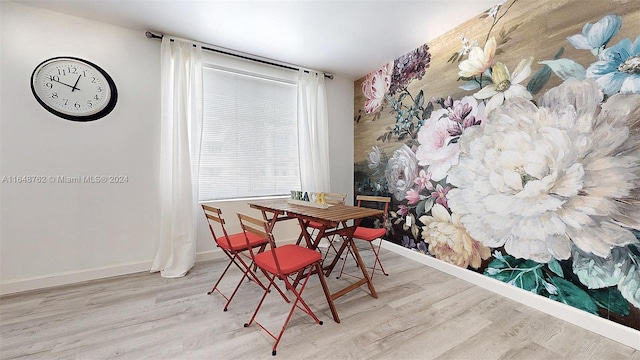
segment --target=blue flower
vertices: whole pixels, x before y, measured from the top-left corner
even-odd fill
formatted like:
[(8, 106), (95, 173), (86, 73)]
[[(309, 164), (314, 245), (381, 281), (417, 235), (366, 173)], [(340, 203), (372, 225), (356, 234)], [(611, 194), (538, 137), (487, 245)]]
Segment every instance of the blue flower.
[(567, 39), (575, 48), (591, 50), (594, 55), (598, 55), (614, 35), (618, 32), (621, 27), (622, 21), (622, 17), (615, 15), (607, 15), (594, 24), (589, 23), (585, 24), (582, 30), (582, 34), (579, 34), (568, 37)]
[(629, 38), (624, 39), (614, 46), (602, 51), (599, 56), (599, 61), (594, 62), (587, 70), (587, 77), (595, 79), (607, 95), (611, 95), (619, 92), (624, 93), (640, 93), (640, 36), (632, 43)]

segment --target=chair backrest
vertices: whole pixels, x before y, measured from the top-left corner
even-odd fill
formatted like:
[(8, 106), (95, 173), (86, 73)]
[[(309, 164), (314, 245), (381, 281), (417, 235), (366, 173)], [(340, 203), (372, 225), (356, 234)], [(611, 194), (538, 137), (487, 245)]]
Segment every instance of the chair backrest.
[(379, 209), (384, 208), (383, 216), (382, 214), (383, 219), (382, 226), (385, 227), (387, 222), (389, 207), (391, 201), (390, 197), (375, 196), (363, 195), (357, 195), (356, 199), (358, 207), (362, 207), (364, 203), (375, 203), (375, 208)]
[(347, 194), (335, 193), (325, 193), (325, 202), (330, 205), (336, 205), (340, 204), (345, 205), (346, 201)]
[[(244, 233), (247, 244), (249, 244), (248, 233), (251, 233), (267, 239), (269, 240), (270, 248), (272, 250), (276, 248), (275, 240), (271, 231), (269, 227), (269, 222), (266, 220), (257, 218), (241, 213), (237, 213), (242, 229)], [(276, 267), (278, 270), (279, 275), (281, 271), (279, 262), (275, 252), (276, 251), (270, 251), (273, 255)], [(255, 255), (252, 248), (252, 247), (249, 247), (250, 253), (253, 259)]]
[[(208, 205), (202, 203), (202, 207), (207, 220), (210, 231), (215, 241), (221, 237), (224, 238), (229, 248), (231, 248), (231, 244), (227, 233), (225, 227), (225, 221), (222, 217), (222, 211), (218, 208)], [(220, 237), (216, 235), (216, 230), (220, 236)]]

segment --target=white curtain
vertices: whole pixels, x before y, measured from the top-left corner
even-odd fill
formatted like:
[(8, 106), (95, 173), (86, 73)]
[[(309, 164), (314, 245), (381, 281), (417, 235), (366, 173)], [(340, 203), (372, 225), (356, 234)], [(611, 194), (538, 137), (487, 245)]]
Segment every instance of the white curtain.
[(306, 72), (301, 69), (298, 76), (298, 132), (299, 156), (301, 179), (301, 187), (302, 191), (325, 192), (330, 192), (329, 147), (327, 103), (324, 74), (310, 71)]
[(198, 177), (202, 127), (202, 65), (201, 46), (164, 35), (161, 47), (161, 128), (160, 171), (160, 232), (159, 247), (150, 272), (160, 271), (162, 277), (180, 277), (186, 275), (195, 263), (196, 247), (196, 223), (198, 211)]

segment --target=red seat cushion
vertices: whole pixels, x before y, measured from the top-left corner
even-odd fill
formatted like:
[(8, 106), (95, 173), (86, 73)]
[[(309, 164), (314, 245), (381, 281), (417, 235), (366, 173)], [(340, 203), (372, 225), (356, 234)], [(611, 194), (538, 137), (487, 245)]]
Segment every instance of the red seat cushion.
[(288, 275), (306, 267), (315, 262), (321, 260), (321, 253), (304, 247), (292, 244), (288, 244), (276, 248), (272, 250), (255, 255), (255, 262), (259, 267), (272, 274), (278, 274), (273, 252), (277, 258), (283, 275)]
[(311, 228), (319, 229), (323, 227), (324, 226), (320, 223), (314, 222), (315, 221), (310, 221), (308, 225), (308, 227), (313, 227)]
[[(226, 250), (235, 251), (243, 251), (248, 249), (247, 241), (243, 232), (235, 234), (228, 235), (229, 241), (224, 237), (220, 237), (215, 240), (218, 246)], [(252, 248), (268, 243), (267, 239), (253, 233), (247, 232), (247, 237)]]
[(383, 238), (386, 234), (386, 228), (375, 228), (357, 227), (354, 233), (353, 238), (355, 238), (368, 241), (372, 241), (378, 238)]

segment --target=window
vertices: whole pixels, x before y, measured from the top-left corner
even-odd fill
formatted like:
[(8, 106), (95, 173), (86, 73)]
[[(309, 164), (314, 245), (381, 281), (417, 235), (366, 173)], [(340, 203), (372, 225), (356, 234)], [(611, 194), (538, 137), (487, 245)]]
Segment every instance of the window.
[(284, 77), (272, 74), (281, 71), (267, 66), (249, 64), (236, 60), (241, 66), (230, 66), (217, 62), (203, 69), (203, 131), (199, 183), (199, 197), (201, 201), (289, 194), (290, 190), (300, 188), (297, 137), (297, 86), (295, 82), (295, 73), (287, 71)]

